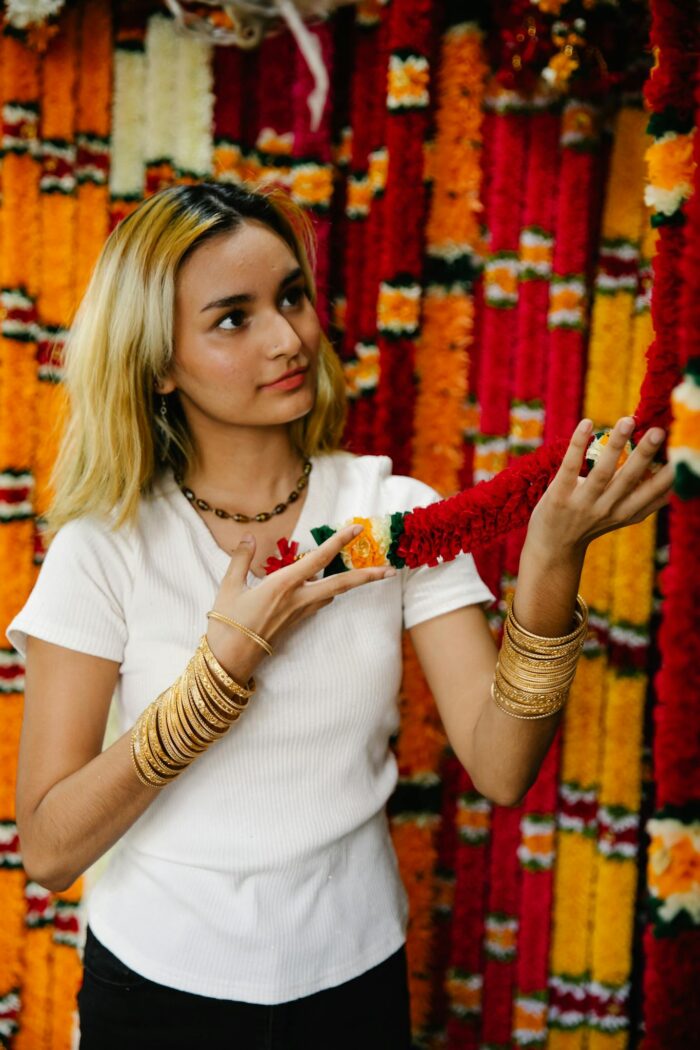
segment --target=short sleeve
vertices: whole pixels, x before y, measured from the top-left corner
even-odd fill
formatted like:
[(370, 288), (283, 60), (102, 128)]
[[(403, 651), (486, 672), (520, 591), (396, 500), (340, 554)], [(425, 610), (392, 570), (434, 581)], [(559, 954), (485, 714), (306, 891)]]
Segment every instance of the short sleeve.
[[(496, 598), (480, 577), (472, 555), (462, 553), (452, 560), (432, 567), (428, 566), (402, 570), (403, 582), (403, 617), (405, 629), (409, 629), (431, 618), (469, 605), (494, 602)], [(442, 499), (436, 491), (418, 480), (393, 474), (387, 481), (392, 509), (410, 510), (418, 506), (427, 506)]]
[(88, 517), (69, 522), (57, 532), (50, 546), (34, 587), (26, 603), (7, 628), (7, 638), (24, 659), (26, 652), (26, 640), (28, 635), (84, 653), (122, 662), (127, 638), (125, 600), (130, 581), (123, 538), (110, 531), (108, 526)]

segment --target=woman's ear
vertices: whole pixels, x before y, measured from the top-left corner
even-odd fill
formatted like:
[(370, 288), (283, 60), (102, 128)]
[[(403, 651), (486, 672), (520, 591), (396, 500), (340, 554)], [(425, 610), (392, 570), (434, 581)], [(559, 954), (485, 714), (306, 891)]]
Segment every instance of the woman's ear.
[(170, 376), (166, 376), (161, 379), (154, 379), (154, 389), (156, 394), (161, 395), (167, 395), (173, 392), (176, 388), (174, 381)]

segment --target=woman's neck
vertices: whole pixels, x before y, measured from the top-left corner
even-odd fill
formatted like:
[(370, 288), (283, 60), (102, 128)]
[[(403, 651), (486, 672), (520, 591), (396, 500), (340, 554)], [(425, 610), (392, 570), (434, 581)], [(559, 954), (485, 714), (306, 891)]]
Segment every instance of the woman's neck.
[(210, 435), (198, 435), (196, 445), (197, 452), (196, 459), (184, 478), (185, 484), (213, 506), (240, 512), (253, 514), (272, 509), (276, 504), (286, 501), (302, 471), (303, 459), (293, 447), (286, 427), (228, 428), (226, 434)]

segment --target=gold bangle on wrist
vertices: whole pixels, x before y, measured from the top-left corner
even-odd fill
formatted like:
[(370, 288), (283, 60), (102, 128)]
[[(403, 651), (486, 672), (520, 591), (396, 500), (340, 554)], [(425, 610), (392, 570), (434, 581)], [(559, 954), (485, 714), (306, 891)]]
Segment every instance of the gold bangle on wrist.
[(130, 746), (133, 767), (140, 782), (147, 786), (160, 788), (174, 780), (200, 754), (207, 750), (215, 741), (224, 736), (246, 707), (255, 689), (254, 678), (250, 679), (247, 688), (236, 682), (218, 663), (204, 636), (181, 676), (142, 712), (132, 728)]
[(253, 694), (256, 688), (254, 678), (250, 678), (247, 686), (243, 686), (232, 678), (219, 662), (210, 647), (206, 634), (200, 639), (200, 645), (207, 668), (231, 694), (247, 699)]
[(507, 613), (490, 695), (498, 707), (510, 716), (523, 719), (536, 719), (548, 717), (560, 711), (565, 705), (575, 673), (578, 659), (587, 633), (588, 615), (585, 603), (579, 594), (573, 618), (576, 624), (573, 630), (562, 636), (554, 637), (536, 635), (521, 626), (513, 613), (512, 595), (507, 600)]
[(222, 614), (215, 610), (212, 610), (207, 613), (207, 618), (214, 619), (233, 627), (244, 634), (264, 649), (268, 655), (272, 655), (272, 649), (267, 641), (251, 629), (237, 621)]

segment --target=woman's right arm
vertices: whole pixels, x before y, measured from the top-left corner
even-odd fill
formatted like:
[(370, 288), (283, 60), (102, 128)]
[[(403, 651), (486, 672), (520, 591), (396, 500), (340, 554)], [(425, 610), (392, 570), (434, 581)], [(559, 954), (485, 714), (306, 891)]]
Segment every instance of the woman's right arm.
[(85, 654), (29, 636), (27, 642), (25, 704), (19, 754), (16, 800), (17, 821), (24, 867), (29, 877), (53, 892), (65, 889), (124, 834), (157, 795), (159, 789), (143, 786), (134, 773), (130, 750), (130, 730), (103, 752), (102, 746), (111, 699), (117, 680), (119, 663)]
[[(102, 748), (110, 704), (119, 672), (119, 663), (27, 636), (25, 704), (19, 755), (16, 800), (17, 821), (24, 867), (29, 876), (50, 891), (63, 891), (130, 828), (162, 789), (142, 784), (135, 772), (131, 754), (131, 728), (104, 752)], [(315, 613), (338, 594), (394, 572), (379, 568), (356, 570), (309, 582), (359, 529), (350, 527), (339, 531), (306, 558), (274, 574), (260, 586), (247, 590), (245, 580), (256, 545), (242, 544), (232, 558), (215, 604), (216, 609), (240, 620), (271, 641), (289, 625)], [(213, 620), (207, 632), (212, 651), (237, 681), (246, 682), (262, 656), (262, 650), (246, 636)]]

